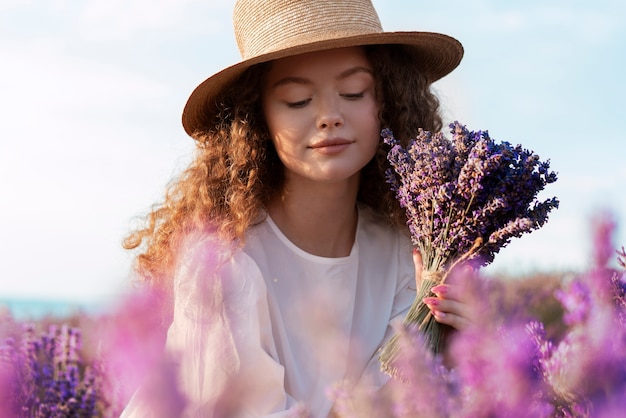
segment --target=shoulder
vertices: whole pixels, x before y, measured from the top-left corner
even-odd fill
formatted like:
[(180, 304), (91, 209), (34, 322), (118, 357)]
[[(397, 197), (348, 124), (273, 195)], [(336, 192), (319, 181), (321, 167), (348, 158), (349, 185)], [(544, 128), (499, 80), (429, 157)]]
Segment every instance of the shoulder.
[(223, 238), (214, 230), (208, 228), (203, 230), (195, 230), (188, 233), (182, 238), (177, 257), (177, 268), (179, 269), (194, 265), (208, 264), (213, 265), (223, 262), (231, 257), (236, 248), (236, 243)]
[(262, 293), (264, 284), (256, 263), (245, 253), (237, 242), (226, 240), (213, 231), (196, 231), (187, 235), (181, 245), (174, 276), (174, 298), (180, 302), (220, 303), (238, 296)]

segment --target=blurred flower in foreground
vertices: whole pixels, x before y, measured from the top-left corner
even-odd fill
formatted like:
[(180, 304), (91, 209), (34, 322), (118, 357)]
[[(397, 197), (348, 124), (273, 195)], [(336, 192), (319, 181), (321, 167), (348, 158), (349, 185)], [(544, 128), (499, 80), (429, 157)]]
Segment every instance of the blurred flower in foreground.
[(164, 348), (169, 302), (165, 293), (149, 288), (142, 288), (124, 297), (119, 304), (106, 314), (96, 318), (92, 325), (94, 361), (103, 379), (103, 391), (107, 394), (108, 409), (112, 416), (118, 416), (133, 395), (148, 399), (155, 417), (176, 417), (182, 409), (184, 403), (177, 389), (177, 380), (170, 360), (166, 355)]
[[(452, 335), (446, 361), (441, 354), (432, 354), (423, 346), (423, 335), (410, 326), (398, 333), (399, 348), (396, 363), (398, 371), (382, 390), (350, 393), (346, 388), (333, 394), (336, 401), (335, 416), (342, 418), (378, 416), (385, 417), (472, 418), (476, 417), (581, 418), (614, 418), (623, 416), (626, 405), (626, 339), (624, 271), (614, 271), (607, 267), (610, 257), (595, 258), (593, 267), (564, 285), (556, 294), (564, 306), (563, 326), (567, 327), (559, 339), (547, 338), (542, 322), (519, 314), (502, 317), (498, 307), (485, 312), (478, 325)], [(615, 225), (601, 220), (596, 225), (594, 246), (608, 247)], [(623, 249), (618, 255), (618, 264), (624, 269), (626, 253)], [(520, 300), (520, 312), (525, 309)]]
[[(342, 382), (330, 389), (329, 396), (334, 400), (333, 417), (442, 418), (508, 417), (519, 418), (607, 418), (622, 417), (626, 408), (626, 250), (617, 251), (620, 272), (609, 268), (611, 240), (615, 226), (610, 217), (600, 217), (594, 223), (594, 253), (590, 270), (567, 281), (554, 293), (563, 306), (562, 331), (549, 338), (541, 321), (530, 316), (523, 298), (517, 300), (519, 312), (486, 304), (476, 326), (452, 335), (445, 355), (433, 353), (424, 342), (426, 337), (415, 325), (400, 327), (397, 334), (398, 350), (395, 362), (398, 371), (383, 388)], [(246, 379), (231, 379), (225, 382), (212, 414), (187, 414), (188, 402), (180, 393), (177, 358), (168, 357), (163, 350), (165, 328), (168, 324), (168, 298), (157, 292), (139, 292), (126, 298), (107, 314), (82, 320), (82, 332), (71, 326), (52, 326), (41, 331), (34, 325), (26, 325), (19, 334), (0, 343), (0, 418), (77, 417), (118, 417), (130, 396), (143, 405), (141, 417), (170, 418), (185, 416), (239, 416), (240, 396), (263, 396), (263, 391)], [(214, 331), (215, 319), (209, 301), (202, 299), (200, 307), (209, 309), (199, 316), (199, 331)], [(477, 276), (468, 282), (467, 292), (478, 298), (489, 292), (490, 281)], [(311, 318), (322, 321), (317, 338), (328, 338), (332, 343), (336, 336), (323, 326), (328, 317)], [(307, 404), (293, 409), (291, 417), (307, 417)], [(321, 357), (331, 357), (339, 352), (330, 342)], [(328, 360), (329, 366), (346, 359), (343, 355)], [(211, 297), (211, 292), (202, 292), (203, 297)], [(197, 376), (195, 367), (189, 376)]]
[[(569, 327), (569, 331), (562, 340), (552, 345), (551, 349), (544, 351), (539, 363), (546, 380), (550, 385), (561, 409), (576, 416), (610, 416), (608, 415), (597, 415), (598, 411), (607, 410), (617, 403), (623, 405), (626, 394), (626, 322), (624, 322), (624, 295), (619, 284), (624, 274), (608, 268), (615, 224), (610, 214), (603, 214), (595, 219), (593, 223), (594, 232), (593, 267), (587, 273), (576, 278), (561, 290), (557, 292), (557, 297), (563, 304), (566, 312), (564, 320)], [(536, 341), (544, 345), (549, 344), (539, 336)]]
[(51, 326), (47, 331), (37, 335), (34, 325), (25, 325), (21, 341), (17, 342), (11, 338), (6, 339), (0, 350), (0, 384), (2, 388), (0, 411), (7, 417), (27, 417), (32, 418), (97, 416), (100, 391), (99, 380), (93, 369), (83, 363), (80, 353), (81, 347), (81, 332), (76, 328)]

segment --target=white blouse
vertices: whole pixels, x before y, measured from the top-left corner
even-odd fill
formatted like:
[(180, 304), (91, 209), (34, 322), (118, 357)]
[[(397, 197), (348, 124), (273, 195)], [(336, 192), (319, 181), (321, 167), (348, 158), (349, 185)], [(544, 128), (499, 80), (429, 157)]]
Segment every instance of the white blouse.
[[(239, 417), (290, 417), (298, 406), (307, 408), (312, 417), (326, 417), (333, 406), (327, 392), (334, 384), (345, 380), (379, 387), (388, 379), (379, 369), (377, 350), (393, 333), (392, 322), (401, 321), (415, 298), (414, 269), (410, 240), (380, 220), (370, 208), (359, 204), (356, 239), (349, 256), (340, 258), (324, 258), (307, 253), (290, 242), (269, 217), (249, 231), (243, 248), (232, 249), (211, 234), (202, 234), (187, 240), (174, 282), (175, 301), (173, 321), (168, 331), (167, 348), (177, 356), (181, 389), (190, 402), (185, 416), (204, 417), (220, 416)], [(139, 399), (133, 399), (121, 417), (145, 417)]]

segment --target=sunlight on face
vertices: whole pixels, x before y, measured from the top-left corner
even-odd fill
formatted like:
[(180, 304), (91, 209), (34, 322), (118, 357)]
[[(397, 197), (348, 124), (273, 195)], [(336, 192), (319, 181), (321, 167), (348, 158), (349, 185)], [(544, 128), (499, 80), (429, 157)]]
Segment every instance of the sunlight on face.
[(263, 108), (272, 141), (284, 166), (287, 181), (307, 180), (333, 182), (358, 179), (359, 172), (375, 155), (380, 138), (379, 104), (376, 97), (375, 81), (370, 64), (363, 50), (359, 46), (304, 54), (277, 60), (272, 63), (263, 86)]

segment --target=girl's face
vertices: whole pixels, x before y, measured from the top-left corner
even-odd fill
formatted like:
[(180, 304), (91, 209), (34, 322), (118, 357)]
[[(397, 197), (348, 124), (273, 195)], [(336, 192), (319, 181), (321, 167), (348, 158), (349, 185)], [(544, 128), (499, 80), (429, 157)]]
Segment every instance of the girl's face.
[(378, 149), (381, 125), (378, 116), (380, 106), (375, 93), (375, 82), (371, 67), (362, 48), (352, 47), (304, 54), (277, 60), (272, 63), (263, 85), (262, 101), (264, 113), (272, 140), (279, 157), (285, 167), (286, 180), (301, 178), (321, 182), (335, 182), (354, 178), (373, 157)]

